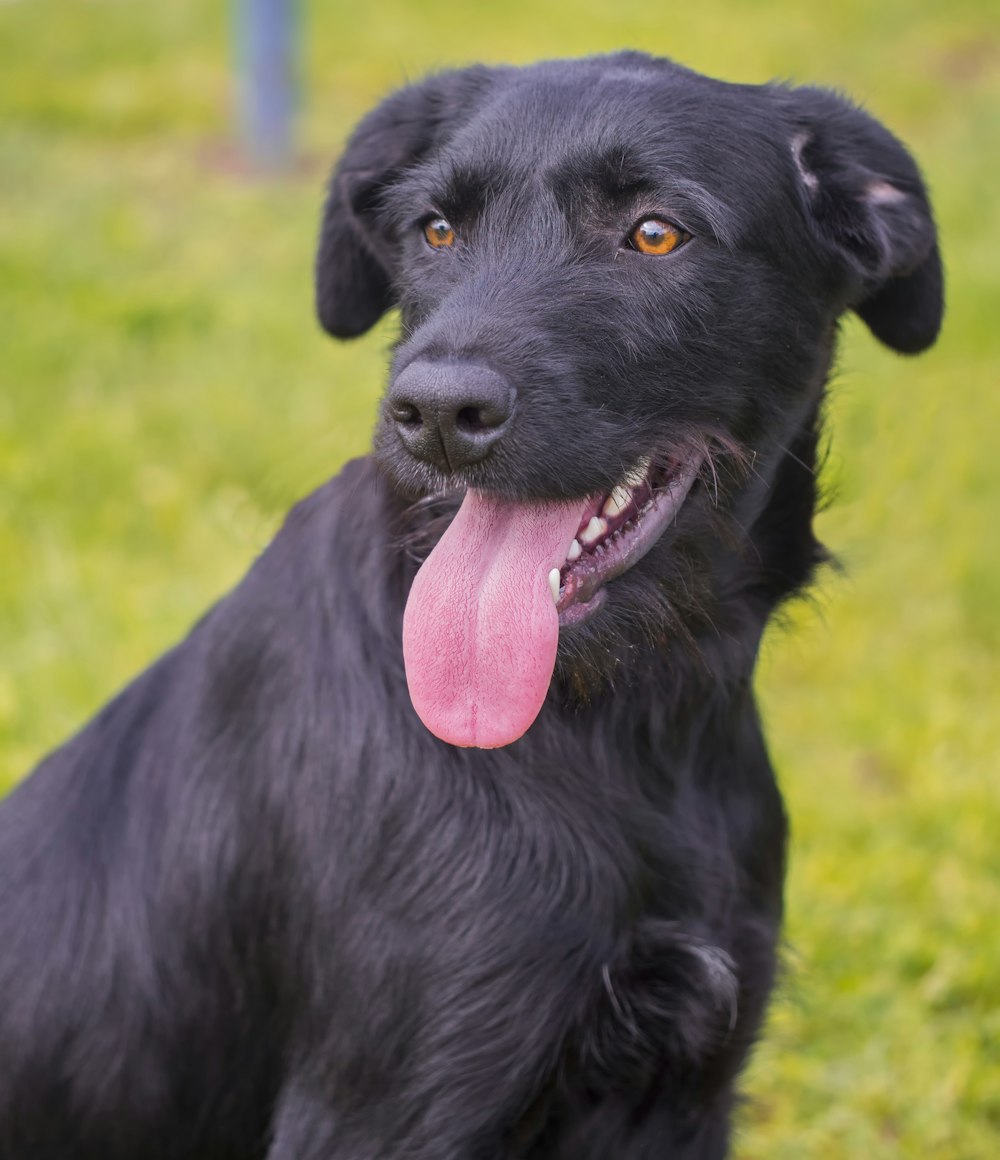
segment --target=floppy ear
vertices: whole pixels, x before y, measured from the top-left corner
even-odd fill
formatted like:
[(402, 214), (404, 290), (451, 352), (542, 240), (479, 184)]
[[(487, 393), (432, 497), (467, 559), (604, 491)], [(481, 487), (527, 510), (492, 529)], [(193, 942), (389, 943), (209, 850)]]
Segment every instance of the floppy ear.
[(926, 191), (916, 164), (898, 140), (873, 118), (832, 92), (806, 88), (791, 91), (797, 128), (791, 144), (809, 219), (816, 235), (844, 266), (850, 289), (849, 304), (883, 343), (902, 353), (915, 354), (929, 347), (937, 337), (943, 312), (943, 277), (934, 223)]
[(324, 329), (338, 337), (355, 337), (370, 328), (393, 303), (392, 271), (393, 263), (392, 239), (387, 237), (377, 221), (381, 194), (407, 167), (416, 163), (469, 116), (475, 99), (491, 72), (486, 68), (472, 68), (435, 76), (394, 93), (359, 123), (332, 175), (325, 204), (315, 270), (317, 315)]

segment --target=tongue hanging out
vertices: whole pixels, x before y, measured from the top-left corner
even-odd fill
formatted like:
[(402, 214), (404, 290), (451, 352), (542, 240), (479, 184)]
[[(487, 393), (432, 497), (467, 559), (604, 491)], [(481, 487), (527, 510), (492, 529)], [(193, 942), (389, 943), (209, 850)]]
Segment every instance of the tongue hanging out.
[(564, 562), (585, 510), (585, 501), (551, 504), (508, 503), (469, 489), (460, 510), (416, 576), (404, 611), (403, 650), (409, 693), (418, 716), (433, 734), (454, 745), (490, 748), (506, 745), (520, 737), (534, 721), (546, 696), (556, 658), (560, 623), (547, 576)]

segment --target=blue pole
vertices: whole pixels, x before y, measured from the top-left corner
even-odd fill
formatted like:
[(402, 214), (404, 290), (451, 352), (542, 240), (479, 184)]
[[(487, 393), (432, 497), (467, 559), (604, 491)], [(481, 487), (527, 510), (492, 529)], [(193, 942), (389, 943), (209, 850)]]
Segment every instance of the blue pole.
[(240, 70), (239, 95), (241, 129), (253, 162), (268, 168), (279, 168), (289, 164), (293, 151), (293, 121), (296, 103), (297, 57), (296, 50), (300, 0), (236, 0)]

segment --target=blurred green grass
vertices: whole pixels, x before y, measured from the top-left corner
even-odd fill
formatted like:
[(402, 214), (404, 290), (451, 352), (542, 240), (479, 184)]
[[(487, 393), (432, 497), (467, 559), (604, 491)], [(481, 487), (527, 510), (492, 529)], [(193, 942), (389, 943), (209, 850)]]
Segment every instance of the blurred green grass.
[(749, 1077), (736, 1154), (749, 1160), (921, 1157), (992, 1160), (1000, 1153), (1000, 662), (1000, 372), (1000, 26), (992, 0), (842, 2), (810, 8), (784, 0), (654, 7), (631, 0), (504, 4), (503, 9), (387, 0), (375, 6), (307, 3), (301, 165), (283, 179), (254, 178), (231, 147), (230, 12), (226, 3), (188, 0), (3, 0), (0, 20), (0, 787), (10, 784), (170, 642), (241, 575), (291, 502), (367, 447), (392, 321), (359, 343), (337, 347), (321, 338), (312, 319), (310, 269), (324, 172), (353, 121), (386, 90), (430, 68), (478, 60), (514, 62), (638, 46), (734, 80), (786, 79), (830, 84), (856, 96), (915, 149), (935, 196), (949, 276), (949, 310), (941, 344), (914, 362), (881, 351), (855, 320), (848, 321), (830, 411), (832, 450), (825, 477), (836, 499), (819, 526), (848, 571), (825, 576), (816, 598), (793, 609), (767, 638), (758, 684), (793, 823), (786, 978)]

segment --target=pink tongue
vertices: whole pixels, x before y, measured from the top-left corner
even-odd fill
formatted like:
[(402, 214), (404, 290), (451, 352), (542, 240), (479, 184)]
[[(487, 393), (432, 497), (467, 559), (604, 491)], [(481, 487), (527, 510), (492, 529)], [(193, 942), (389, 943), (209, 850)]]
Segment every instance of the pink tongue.
[(562, 566), (584, 511), (584, 501), (535, 505), (504, 502), (469, 489), (456, 517), (415, 577), (405, 609), (403, 625), (403, 653), (409, 691), (416, 712), (432, 734), (454, 745), (493, 748), (511, 743), (529, 728), (542, 706), (553, 671), (558, 643), (558, 616), (548, 580), (549, 571)]

